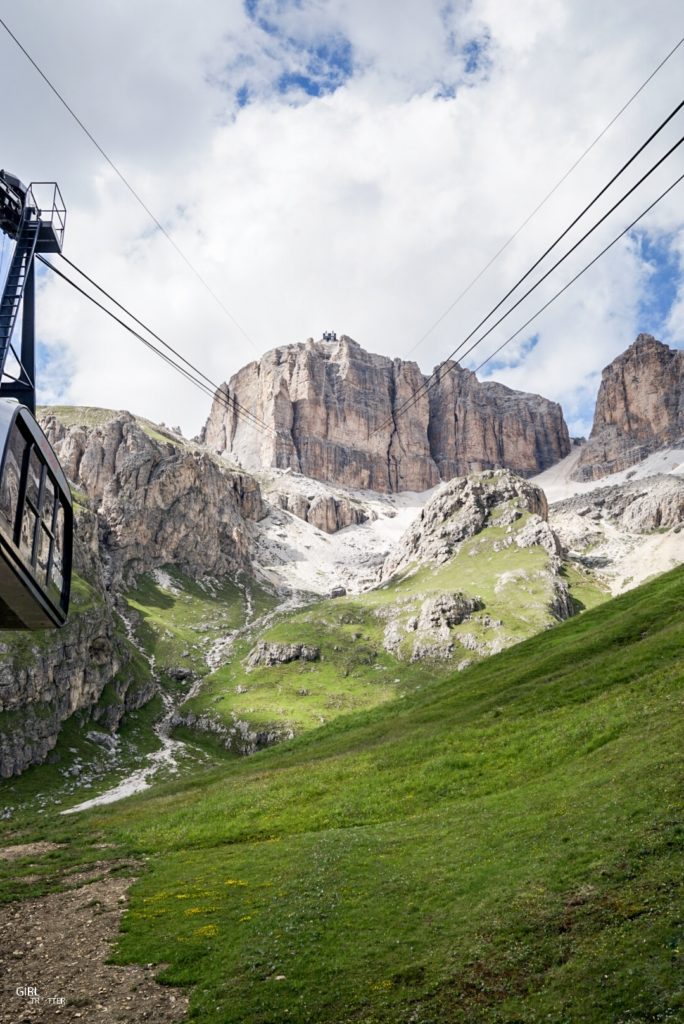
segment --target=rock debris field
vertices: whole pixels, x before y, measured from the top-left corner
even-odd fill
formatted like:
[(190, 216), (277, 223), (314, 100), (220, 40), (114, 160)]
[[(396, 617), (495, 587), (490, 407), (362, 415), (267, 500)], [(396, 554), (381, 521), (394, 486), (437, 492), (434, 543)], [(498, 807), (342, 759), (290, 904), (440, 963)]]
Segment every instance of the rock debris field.
[[(0, 1024), (40, 1024), (44, 1021), (114, 1022), (168, 1024), (185, 1018), (188, 1002), (180, 990), (155, 982), (160, 965), (120, 966), (108, 963), (127, 901), (126, 893), (132, 879), (111, 874), (112, 863), (102, 863), (87, 871), (70, 875), (65, 880), (70, 887), (67, 891), (18, 902), (0, 908), (0, 964), (3, 979), (0, 1006)], [(43, 854), (50, 843), (0, 849), (0, 857), (5, 860)]]

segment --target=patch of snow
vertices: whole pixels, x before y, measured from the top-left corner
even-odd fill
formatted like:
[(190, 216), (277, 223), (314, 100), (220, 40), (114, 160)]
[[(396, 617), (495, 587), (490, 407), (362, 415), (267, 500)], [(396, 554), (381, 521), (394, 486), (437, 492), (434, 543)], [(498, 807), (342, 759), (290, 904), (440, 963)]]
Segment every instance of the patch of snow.
[(151, 575), (155, 583), (163, 590), (177, 596), (181, 594), (182, 592), (176, 581), (165, 571), (159, 567), (151, 571)]
[(611, 593), (617, 595), (637, 586), (651, 577), (668, 571), (684, 562), (684, 532), (676, 533), (672, 531), (666, 534), (640, 535), (616, 563), (616, 574), (609, 582)]
[(627, 469), (596, 480), (581, 482), (570, 479), (583, 448), (577, 447), (565, 458), (544, 472), (534, 477), (530, 481), (543, 489), (550, 504), (573, 496), (591, 492), (599, 488), (643, 479), (658, 474), (684, 475), (684, 448), (668, 448), (654, 453), (641, 462)]
[(268, 515), (255, 526), (255, 565), (261, 578), (281, 591), (326, 595), (336, 586), (344, 586), (348, 593), (358, 593), (378, 584), (382, 565), (389, 550), (400, 538), (438, 488), (423, 492), (405, 492), (389, 494), (335, 487), (295, 474), (286, 474), (282, 471), (270, 470), (259, 477), (267, 500), (269, 489), (299, 494), (309, 499), (319, 496), (345, 497), (361, 506), (370, 518), (366, 523), (351, 526), (330, 535), (279, 507), (272, 507)]

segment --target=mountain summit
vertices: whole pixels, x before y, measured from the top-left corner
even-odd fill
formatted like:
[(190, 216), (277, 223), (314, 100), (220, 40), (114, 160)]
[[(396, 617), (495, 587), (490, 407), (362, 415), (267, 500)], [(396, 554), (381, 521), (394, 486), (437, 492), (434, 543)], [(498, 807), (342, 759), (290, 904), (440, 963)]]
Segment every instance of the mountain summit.
[(567, 455), (571, 445), (560, 406), (539, 396), (518, 392), (496, 383), (478, 381), (476, 375), (453, 362), (447, 363), (429, 390), (417, 363), (366, 352), (356, 341), (344, 335), (333, 341), (309, 341), (273, 349), (235, 374), (227, 385), (231, 397), (269, 427), (266, 431), (227, 408), (225, 401), (215, 399), (202, 437), (206, 444), (251, 471), (267, 467), (288, 468), (319, 480), (382, 492), (423, 491), (458, 475), (505, 467), (523, 476), (535, 475)]
[(592, 431), (588, 444), (583, 448), (573, 478), (580, 481), (601, 478), (609, 474), (621, 471), (641, 461), (657, 449), (680, 443), (684, 437), (684, 351), (671, 348), (649, 334), (640, 333), (632, 345), (604, 369), (598, 394)]

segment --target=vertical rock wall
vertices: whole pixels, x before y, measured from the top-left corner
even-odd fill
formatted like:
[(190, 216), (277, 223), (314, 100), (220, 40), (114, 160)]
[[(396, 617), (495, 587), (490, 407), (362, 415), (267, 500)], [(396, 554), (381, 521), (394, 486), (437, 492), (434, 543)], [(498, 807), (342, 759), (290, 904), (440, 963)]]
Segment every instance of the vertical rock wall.
[(649, 334), (640, 334), (632, 345), (603, 370), (602, 379), (597, 398), (593, 426), (589, 441), (583, 448), (574, 471), (574, 478), (578, 480), (598, 479), (627, 468), (642, 460), (658, 448), (676, 443), (684, 437), (684, 351), (669, 348)]
[(369, 353), (345, 335), (335, 343), (313, 342), (278, 348), (240, 370), (226, 386), (230, 397), (265, 424), (263, 431), (220, 400), (215, 400), (203, 434), (206, 444), (250, 470), (271, 466), (289, 468), (316, 479), (380, 492), (430, 489), (443, 479), (486, 468), (509, 468), (526, 476), (539, 472), (570, 452), (570, 442), (560, 406), (538, 396), (522, 394), (496, 384), (480, 383), (473, 373), (449, 363), (437, 385), (427, 390), (418, 364)]

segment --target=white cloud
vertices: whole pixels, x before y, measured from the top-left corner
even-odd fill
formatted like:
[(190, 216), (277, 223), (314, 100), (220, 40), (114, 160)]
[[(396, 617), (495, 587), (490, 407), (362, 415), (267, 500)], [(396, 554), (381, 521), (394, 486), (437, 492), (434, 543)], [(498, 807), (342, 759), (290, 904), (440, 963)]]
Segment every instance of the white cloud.
[[(216, 380), (222, 380), (261, 351), (331, 329), (350, 334), (369, 349), (403, 357), (601, 129), (672, 45), (680, 7), (672, 0), (655, 0), (647, 10), (636, 0), (525, 0), (514, 5), (482, 0), (459, 4), (405, 0), (401, 3), (309, 0), (260, 8), (266, 29), (239, 4), (209, 0), (193, 18), (181, 2), (91, 6), (82, 0), (47, 7), (31, 0), (12, 11), (11, 26), (253, 339), (255, 352), (213, 302), (6, 37), (0, 37), (2, 91), (25, 98), (10, 107), (1, 162), (26, 178), (58, 178), (70, 208), (65, 252)], [(496, 373), (505, 383), (562, 400), (574, 428), (584, 429), (601, 368), (633, 340), (649, 275), (637, 246), (621, 244), (529, 329), (540, 341), (521, 363)], [(64, 400), (126, 408), (197, 431), (207, 414), (208, 401), (60, 282), (46, 281), (39, 299), (40, 334), (73, 371)], [(684, 46), (468, 296), (413, 354), (427, 371), (460, 341), (560, 229), (679, 100)], [(311, 74), (311, 51), (348, 40), (354, 73), (336, 91), (316, 97), (278, 92), (281, 74)], [(680, 154), (592, 243), (585, 258), (573, 259), (555, 287), (548, 283), (490, 341), (499, 343), (684, 167)], [(680, 193), (648, 221), (656, 232), (675, 232), (682, 227)], [(474, 37), (485, 47), (490, 61), (468, 76), (463, 46)], [(684, 313), (673, 311), (669, 341), (681, 341)], [(251, 102), (239, 109), (235, 91), (247, 84)]]

